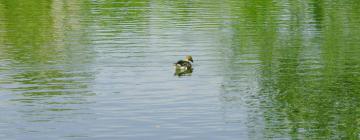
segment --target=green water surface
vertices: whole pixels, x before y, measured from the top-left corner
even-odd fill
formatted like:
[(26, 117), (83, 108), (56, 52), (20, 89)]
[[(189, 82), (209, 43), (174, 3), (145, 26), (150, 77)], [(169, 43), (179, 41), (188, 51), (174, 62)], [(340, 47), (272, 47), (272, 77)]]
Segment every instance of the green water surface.
[[(69, 139), (213, 139), (221, 140), (246, 139), (360, 139), (360, 2), (356, 0), (304, 0), (300, 1), (274, 0), (225, 0), (221, 1), (187, 0), (0, 0), (0, 139), (8, 140)], [(174, 75), (173, 63), (186, 55), (192, 55), (194, 59), (194, 71), (183, 76)]]

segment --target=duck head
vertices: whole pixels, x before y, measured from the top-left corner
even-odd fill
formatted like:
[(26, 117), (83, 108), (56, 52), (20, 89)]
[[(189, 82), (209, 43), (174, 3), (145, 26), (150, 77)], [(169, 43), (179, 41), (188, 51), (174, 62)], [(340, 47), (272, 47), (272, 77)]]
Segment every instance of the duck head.
[(192, 56), (189, 55), (185, 57), (185, 61), (191, 61), (193, 64), (193, 61)]

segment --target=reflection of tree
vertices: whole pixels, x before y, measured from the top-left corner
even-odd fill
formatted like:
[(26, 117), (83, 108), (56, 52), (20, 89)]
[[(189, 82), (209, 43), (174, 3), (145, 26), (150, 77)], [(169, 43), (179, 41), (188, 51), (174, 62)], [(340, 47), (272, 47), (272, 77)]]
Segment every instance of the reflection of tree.
[[(231, 40), (231, 50), (226, 55), (224, 71), (226, 74), (224, 78), (224, 83), (222, 87), (224, 91), (221, 96), (221, 100), (223, 103), (224, 118), (227, 123), (239, 123), (239, 125), (246, 125), (247, 127), (250, 138), (257, 139), (264, 137), (265, 132), (263, 125), (262, 111), (259, 110), (262, 100), (257, 81), (257, 70), (259, 66), (259, 59), (264, 60), (271, 65), (272, 56), (274, 42), (277, 38), (276, 32), (276, 15), (266, 16), (269, 13), (274, 12), (275, 8), (273, 10), (273, 3), (254, 1), (240, 1), (232, 4), (232, 6), (237, 7), (232, 9), (230, 17), (237, 17), (230, 20), (232, 33)], [(266, 54), (268, 56), (263, 56), (262, 54)]]
[[(3, 39), (4, 34), (5, 34), (3, 30), (4, 28), (4, 22), (0, 21), (0, 57), (1, 59), (1, 56), (4, 56), (3, 51), (3, 46), (1, 44), (4, 44), (4, 37)], [(0, 19), (4, 19), (5, 15), (4, 17), (4, 6), (0, 1)]]
[[(356, 73), (359, 69), (359, 59), (355, 56), (359, 51), (354, 42), (357, 38), (358, 28), (352, 31), (345, 31), (356, 26), (354, 22), (348, 22), (344, 19), (354, 19), (353, 15), (343, 13), (351, 13), (352, 8), (341, 8), (336, 10), (350, 10), (346, 12), (341, 11), (337, 12), (330, 10), (333, 5), (315, 0), (302, 3), (295, 2), (287, 3), (258, 3), (254, 1), (247, 1), (243, 4), (235, 4), (238, 10), (231, 11), (235, 16), (243, 18), (232, 19), (230, 23), (237, 23), (231, 27), (234, 32), (231, 49), (233, 53), (227, 54), (227, 62), (225, 69), (229, 74), (224, 77), (222, 100), (228, 118), (235, 120), (231, 116), (239, 117), (238, 120), (245, 119), (237, 115), (236, 108), (243, 113), (247, 114), (248, 125), (250, 129), (263, 123), (263, 132), (257, 128), (255, 134), (264, 133), (264, 137), (273, 138), (281, 137), (304, 138), (331, 138), (335, 137), (346, 138), (357, 138), (359, 133), (359, 107), (359, 96), (355, 94), (359, 93), (359, 77)], [(263, 119), (256, 116), (263, 115)], [(347, 43), (348, 39), (352, 44)], [(260, 110), (251, 112), (259, 108)]]
[(4, 11), (4, 20), (3, 21), (5, 34), (4, 36), (6, 39), (8, 45), (11, 45), (11, 47), (7, 47), (7, 52), (15, 52), (17, 53), (12, 53), (11, 57), (17, 61), (38, 62), (42, 61), (44, 62), (52, 56), (54, 51), (50, 48), (45, 48), (46, 45), (51, 42), (51, 37), (52, 37), (50, 17), (47, 13), (50, 9), (49, 5), (46, 4), (49, 2), (41, 1), (36, 2), (34, 1), (15, 1), (8, 0), (1, 3), (7, 8)]
[[(0, 35), (2, 41), (0, 46), (2, 51), (4, 51), (6, 55), (1, 58), (10, 62), (5, 68), (6, 79), (3, 81), (11, 81), (12, 88), (5, 89), (15, 94), (19, 93), (22, 96), (15, 96), (11, 101), (26, 103), (33, 105), (40, 104), (44, 104), (56, 111), (67, 110), (65, 106), (58, 107), (57, 105), (84, 103), (83, 99), (90, 92), (89, 85), (94, 76), (91, 70), (91, 64), (93, 57), (92, 49), (88, 46), (88, 42), (85, 33), (81, 32), (83, 27), (80, 22), (80, 7), (74, 6), (80, 4), (70, 4), (66, 2), (42, 0), (38, 1), (7, 0), (0, 2), (5, 8), (2, 9), (4, 18), (1, 22), (0, 30), (4, 31), (3, 35)], [(35, 107), (28, 110), (44, 109)], [(55, 100), (54, 99), (63, 97), (63, 99)], [(65, 41), (70, 39), (72, 41)]]

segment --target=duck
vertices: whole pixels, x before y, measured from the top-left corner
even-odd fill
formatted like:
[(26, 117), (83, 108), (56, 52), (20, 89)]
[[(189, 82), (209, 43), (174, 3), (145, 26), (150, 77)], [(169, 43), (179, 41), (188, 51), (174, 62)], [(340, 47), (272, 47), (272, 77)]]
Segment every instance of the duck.
[(176, 70), (192, 70), (192, 65), (193, 61), (192, 56), (188, 55), (187, 55), (184, 60), (180, 60), (175, 63), (174, 64)]

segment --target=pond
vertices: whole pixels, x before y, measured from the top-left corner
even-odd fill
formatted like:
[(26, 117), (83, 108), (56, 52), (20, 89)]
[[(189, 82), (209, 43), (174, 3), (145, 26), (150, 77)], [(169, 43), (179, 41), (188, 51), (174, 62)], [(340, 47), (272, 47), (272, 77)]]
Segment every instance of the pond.
[[(355, 0), (330, 0), (326, 1), (312, 0), (296, 1), (234, 0), (216, 1), (114, 0), (40, 0), (36, 1), (14, 0), (1, 0), (0, 8), (0, 139), (69, 139), (74, 140), (87, 139), (269, 139), (360, 139), (360, 4)], [(194, 60), (192, 72), (184, 75), (176, 75), (172, 64), (182, 59), (187, 55), (191, 55)]]

